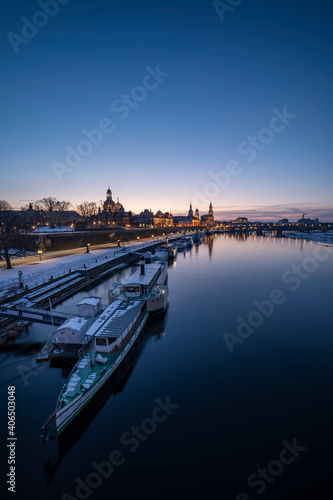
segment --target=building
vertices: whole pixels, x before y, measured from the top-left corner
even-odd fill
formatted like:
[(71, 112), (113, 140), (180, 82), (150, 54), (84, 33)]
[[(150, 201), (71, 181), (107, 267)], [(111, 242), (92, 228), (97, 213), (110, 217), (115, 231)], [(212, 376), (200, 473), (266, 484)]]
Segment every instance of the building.
[(185, 227), (192, 226), (193, 224), (193, 220), (186, 216), (177, 216), (173, 217), (173, 222), (174, 226), (179, 227)]
[(280, 226), (289, 225), (290, 223), (289, 224), (289, 219), (283, 219), (279, 220), (277, 224)]
[(158, 211), (153, 218), (153, 225), (157, 227), (168, 227), (173, 226), (173, 216), (169, 212), (163, 213), (160, 211)]
[(196, 226), (200, 225), (200, 222), (199, 211), (197, 207), (195, 211), (194, 225)]
[(214, 216), (213, 211), (212, 202), (210, 202), (208, 214), (205, 214), (201, 216), (201, 223), (204, 225), (210, 226), (214, 224)]
[(230, 222), (233, 224), (247, 224), (248, 222), (248, 218), (244, 217), (239, 217), (237, 218), (235, 218), (237, 219)]
[(109, 186), (106, 193), (106, 198), (103, 204), (103, 209), (100, 208), (94, 225), (101, 226), (130, 226), (131, 224), (132, 212), (126, 212), (123, 206), (119, 201), (118, 197), (116, 203), (112, 197), (112, 192)]
[(153, 225), (153, 221), (154, 215), (151, 210), (152, 209), (146, 209), (140, 213), (132, 216), (132, 227), (152, 227)]

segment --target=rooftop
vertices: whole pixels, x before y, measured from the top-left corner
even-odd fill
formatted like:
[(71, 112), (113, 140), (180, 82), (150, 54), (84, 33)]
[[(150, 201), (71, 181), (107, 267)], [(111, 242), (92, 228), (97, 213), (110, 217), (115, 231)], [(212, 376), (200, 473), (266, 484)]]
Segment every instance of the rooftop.
[(140, 273), (141, 271), (140, 269), (138, 270), (122, 284), (125, 286), (133, 285), (142, 285), (149, 286), (154, 279), (156, 274), (160, 269), (161, 265), (156, 263), (152, 263), (150, 264), (145, 264), (145, 274), (141, 275)]
[(83, 299), (78, 303), (76, 304), (77, 306), (80, 305), (98, 305), (101, 301), (101, 299), (97, 297), (87, 297)]
[(65, 328), (69, 328), (70, 329), (78, 332), (82, 330), (83, 327), (85, 327), (88, 321), (82, 318), (78, 317), (74, 317), (69, 319), (58, 328), (57, 331), (59, 330), (59, 331)]
[(86, 333), (87, 336), (108, 337), (119, 337), (129, 325), (139, 311), (142, 309), (143, 305), (142, 301), (136, 301), (126, 304), (124, 301), (116, 300), (108, 306), (108, 308), (97, 319), (90, 327)]

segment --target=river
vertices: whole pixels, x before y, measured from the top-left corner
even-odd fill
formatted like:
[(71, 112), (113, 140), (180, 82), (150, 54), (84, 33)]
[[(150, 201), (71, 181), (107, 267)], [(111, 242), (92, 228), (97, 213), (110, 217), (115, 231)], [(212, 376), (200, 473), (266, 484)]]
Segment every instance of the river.
[[(331, 498), (323, 495), (331, 480), (333, 356), (332, 301), (333, 248), (311, 242), (280, 238), (215, 235), (189, 250), (179, 253), (168, 271), (169, 307), (164, 315), (150, 319), (128, 359), (115, 378), (109, 382), (68, 432), (59, 439), (53, 433), (46, 443), (40, 437), (40, 427), (54, 410), (58, 394), (70, 369), (36, 365), (32, 356), (54, 328), (36, 323), (0, 352), (1, 394), (1, 434), (7, 438), (7, 387), (15, 386), (16, 419), (15, 464), (16, 496), (8, 497), (56, 500), (90, 499), (192, 499), (197, 498), (243, 500), (262, 498), (275, 500)], [(107, 291), (115, 281), (122, 282), (135, 268), (130, 268), (86, 291), (81, 291), (58, 306), (57, 310), (75, 313), (75, 304), (89, 293), (107, 302)], [(11, 466), (6, 462), (10, 449), (3, 438), (1, 447), (2, 483)]]

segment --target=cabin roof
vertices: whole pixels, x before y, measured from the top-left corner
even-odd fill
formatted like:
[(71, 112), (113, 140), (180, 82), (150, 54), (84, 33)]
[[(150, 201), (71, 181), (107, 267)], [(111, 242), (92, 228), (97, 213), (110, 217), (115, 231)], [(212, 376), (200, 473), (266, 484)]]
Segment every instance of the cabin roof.
[(143, 301), (136, 301), (126, 304), (124, 301), (116, 300), (103, 312), (91, 326), (85, 334), (89, 336), (102, 337), (119, 337), (131, 322), (139, 311), (143, 308)]
[(131, 322), (135, 317), (141, 310), (143, 306), (142, 301), (136, 301), (131, 304), (122, 306), (114, 312), (107, 322), (103, 324), (101, 328), (96, 332), (95, 337), (118, 337), (124, 332)]
[(77, 306), (80, 305), (98, 305), (101, 301), (101, 299), (97, 297), (87, 297), (83, 299), (78, 303), (76, 304)]
[(140, 274), (141, 270), (139, 269), (123, 283), (124, 286), (139, 285), (143, 285), (148, 286), (152, 283), (154, 279), (156, 274), (161, 267), (161, 265), (156, 263), (153, 263), (149, 264), (145, 264), (145, 274), (143, 275)]
[(86, 326), (87, 320), (84, 319), (79, 317), (74, 317), (69, 319), (59, 327), (58, 327), (57, 331), (61, 331), (65, 328), (69, 328), (70, 329), (78, 332), (82, 330), (82, 328)]
[(110, 304), (96, 319), (87, 331), (85, 335), (92, 336), (93, 336), (109, 318), (114, 312), (122, 303), (122, 301), (120, 300), (116, 300)]

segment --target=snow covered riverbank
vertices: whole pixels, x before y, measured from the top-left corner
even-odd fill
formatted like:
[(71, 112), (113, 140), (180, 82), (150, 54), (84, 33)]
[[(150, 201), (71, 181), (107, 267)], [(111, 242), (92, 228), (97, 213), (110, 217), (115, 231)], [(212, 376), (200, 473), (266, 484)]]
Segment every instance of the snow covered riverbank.
[(333, 245), (333, 231), (321, 232), (315, 232), (315, 231), (308, 233), (304, 232), (300, 232), (294, 231), (296, 232), (283, 231), (283, 235), (290, 238), (299, 239), (304, 239), (310, 241), (314, 241), (318, 243), (328, 244), (329, 245)]
[(13, 269), (0, 269), (0, 290), (4, 291), (8, 289), (17, 287), (19, 283), (19, 271), (22, 271), (22, 278), (24, 286), (27, 285), (30, 287), (39, 285), (47, 281), (52, 277), (54, 278), (66, 275), (70, 272), (80, 269), (87, 269), (99, 262), (115, 259), (127, 252), (141, 249), (152, 244), (152, 241), (142, 243), (135, 243), (123, 248), (110, 248), (110, 250), (95, 250), (91, 253), (58, 257), (34, 263), (19, 265), (14, 265)]

